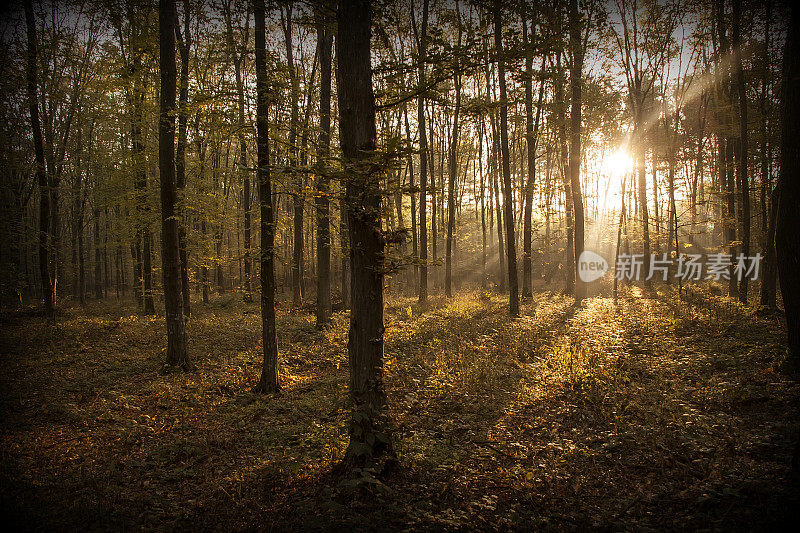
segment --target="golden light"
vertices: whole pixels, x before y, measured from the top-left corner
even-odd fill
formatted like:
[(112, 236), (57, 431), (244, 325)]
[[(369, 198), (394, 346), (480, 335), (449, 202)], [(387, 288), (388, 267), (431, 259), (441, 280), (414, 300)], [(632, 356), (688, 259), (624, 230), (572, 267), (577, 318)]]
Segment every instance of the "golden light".
[(604, 155), (600, 167), (601, 176), (605, 178), (606, 184), (601, 186), (605, 192), (603, 196), (603, 205), (604, 209), (617, 210), (621, 207), (622, 201), (622, 184), (623, 178), (633, 170), (633, 159), (629, 153), (624, 147), (620, 147), (615, 151)]
[(617, 150), (604, 156), (601, 167), (602, 173), (608, 177), (614, 179), (619, 179), (632, 170), (633, 166), (633, 160), (629, 153), (623, 148), (618, 148)]

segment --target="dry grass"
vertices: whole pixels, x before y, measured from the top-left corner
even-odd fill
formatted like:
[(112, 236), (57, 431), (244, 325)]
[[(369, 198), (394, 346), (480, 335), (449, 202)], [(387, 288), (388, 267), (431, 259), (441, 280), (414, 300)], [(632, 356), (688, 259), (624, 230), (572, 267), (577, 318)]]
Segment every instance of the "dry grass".
[(758, 529), (784, 524), (799, 498), (783, 480), (797, 428), (799, 387), (770, 370), (785, 349), (781, 322), (757, 316), (732, 301), (697, 290), (681, 303), (669, 289), (646, 298), (629, 294), (616, 307), (611, 299), (595, 298), (576, 310), (568, 298), (543, 292), (524, 305), (521, 319), (508, 319), (502, 297), (467, 293), (450, 300), (435, 298), (421, 308), (414, 299), (390, 298), (387, 305), (386, 368), (395, 444), (403, 467), (379, 487), (355, 492), (339, 485), (329, 472), (344, 450), (347, 407), (346, 315), (339, 313), (330, 329), (316, 333), (311, 316), (278, 309), (282, 394), (267, 399), (249, 393), (260, 372), (260, 320), (257, 307), (229, 297), (195, 306), (188, 332), (196, 373), (160, 375), (165, 337), (162, 319), (137, 316), (131, 305), (98, 304), (64, 311), (54, 323), (32, 316), (4, 315), (0, 334), (2, 433), (0, 489), (4, 511), (23, 529), (336, 529), (343, 527), (374, 529)]

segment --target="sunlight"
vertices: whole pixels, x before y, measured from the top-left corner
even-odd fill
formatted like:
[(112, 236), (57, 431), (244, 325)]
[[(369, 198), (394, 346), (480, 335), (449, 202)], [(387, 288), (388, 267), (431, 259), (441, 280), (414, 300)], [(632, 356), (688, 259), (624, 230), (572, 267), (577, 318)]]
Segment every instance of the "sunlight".
[(601, 175), (605, 178), (603, 201), (604, 210), (620, 210), (622, 203), (622, 182), (624, 178), (633, 168), (633, 160), (629, 152), (624, 147), (620, 147), (613, 152), (604, 155), (601, 163), (600, 170)]
[(626, 149), (620, 147), (615, 151), (605, 156), (602, 162), (601, 170), (604, 175), (610, 178), (618, 180), (631, 170), (633, 166), (633, 162), (632, 158)]

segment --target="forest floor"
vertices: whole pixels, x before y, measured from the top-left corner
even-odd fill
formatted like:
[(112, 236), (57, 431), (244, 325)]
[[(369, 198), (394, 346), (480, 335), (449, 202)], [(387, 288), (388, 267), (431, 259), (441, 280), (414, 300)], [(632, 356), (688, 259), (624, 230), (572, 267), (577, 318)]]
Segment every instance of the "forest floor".
[(257, 303), (244, 304), (231, 294), (195, 307), (188, 327), (190, 354), (197, 366), (196, 372), (161, 375), (165, 342), (163, 317), (138, 316), (133, 303), (98, 302), (61, 311), (55, 322), (29, 313), (5, 313), (0, 319), (0, 500), (3, 514), (21, 529), (208, 529), (499, 530), (522, 529), (569, 530), (738, 530), (769, 529), (797, 521), (800, 498), (785, 477), (798, 427), (800, 386), (771, 369), (786, 349), (782, 318), (762, 315), (698, 287), (680, 300), (669, 286), (645, 295), (635, 286), (616, 305), (611, 298), (592, 298), (576, 309), (571, 298), (543, 291), (523, 305), (521, 319), (507, 318), (505, 297), (472, 292), (420, 306), (413, 298), (388, 297), (386, 313), (386, 382), (400, 467), (385, 482), (353, 489), (330, 474), (346, 445), (347, 394), (346, 315), (338, 312), (330, 329), (317, 333), (312, 315), (282, 305), (278, 311), (282, 393), (265, 398), (249, 392), (260, 373), (260, 319)]

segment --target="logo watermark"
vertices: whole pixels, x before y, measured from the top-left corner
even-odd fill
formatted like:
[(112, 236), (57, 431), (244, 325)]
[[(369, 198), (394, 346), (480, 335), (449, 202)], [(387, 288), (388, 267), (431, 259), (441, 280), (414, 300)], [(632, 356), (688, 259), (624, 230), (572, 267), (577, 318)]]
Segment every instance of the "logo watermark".
[[(616, 279), (633, 281), (648, 280), (658, 277), (664, 282), (669, 278), (670, 271), (674, 271), (672, 277), (688, 281), (713, 280), (711, 281), (730, 280), (732, 275), (738, 280), (746, 279), (757, 280), (762, 259), (760, 252), (753, 256), (738, 255), (734, 257), (730, 254), (719, 253), (711, 254), (681, 254), (675, 259), (664, 253), (659, 256), (655, 254), (650, 254), (650, 265), (649, 272), (644, 272), (644, 254), (619, 254), (614, 267)], [(609, 269), (607, 261), (595, 252), (587, 250), (580, 255), (578, 266), (578, 275), (581, 281), (588, 283), (602, 278)]]
[(595, 252), (588, 250), (584, 250), (579, 257), (578, 266), (578, 275), (581, 281), (588, 283), (603, 277), (609, 268), (607, 261), (601, 256)]

